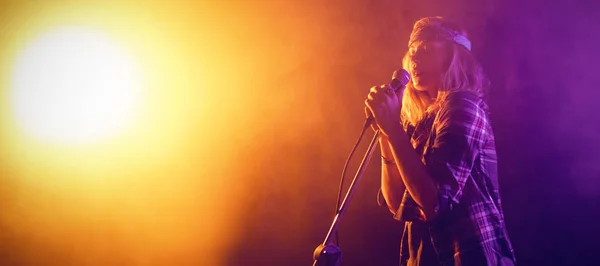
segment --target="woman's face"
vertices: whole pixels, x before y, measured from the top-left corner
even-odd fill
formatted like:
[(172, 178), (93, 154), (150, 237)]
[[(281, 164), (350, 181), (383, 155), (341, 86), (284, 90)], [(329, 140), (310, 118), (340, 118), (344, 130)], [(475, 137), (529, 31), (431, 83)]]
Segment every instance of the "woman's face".
[(420, 91), (428, 91), (437, 90), (440, 86), (442, 75), (448, 66), (447, 65), (449, 53), (448, 48), (444, 42), (440, 41), (432, 41), (428, 42), (422, 41), (415, 41), (409, 48), (409, 71), (411, 75), (411, 80), (415, 88)]

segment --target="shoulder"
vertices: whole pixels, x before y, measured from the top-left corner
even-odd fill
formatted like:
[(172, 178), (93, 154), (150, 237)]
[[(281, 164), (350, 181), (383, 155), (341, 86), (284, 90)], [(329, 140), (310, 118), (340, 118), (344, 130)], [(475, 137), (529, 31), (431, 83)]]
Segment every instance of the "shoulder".
[(446, 97), (446, 98), (440, 107), (447, 110), (463, 110), (468, 111), (481, 109), (483, 112), (484, 105), (483, 97), (472, 92), (468, 91), (458, 91), (454, 92), (450, 92)]
[(437, 125), (436, 130), (441, 133), (442, 132), (465, 136), (472, 140), (484, 140), (488, 138), (488, 135), (491, 131), (487, 106), (482, 97), (474, 93), (466, 91), (457, 91), (447, 95), (440, 107), (435, 124)]
[(489, 115), (489, 109), (482, 96), (468, 91), (456, 91), (448, 94), (440, 105), (438, 115), (441, 120), (447, 119), (473, 120), (486, 119)]

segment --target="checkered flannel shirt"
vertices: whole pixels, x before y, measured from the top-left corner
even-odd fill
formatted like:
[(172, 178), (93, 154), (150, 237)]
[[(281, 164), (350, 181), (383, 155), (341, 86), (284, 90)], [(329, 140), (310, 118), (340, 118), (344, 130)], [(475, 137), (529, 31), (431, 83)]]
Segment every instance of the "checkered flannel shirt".
[[(514, 252), (506, 232), (498, 187), (497, 161), (494, 137), (485, 103), (482, 98), (472, 93), (460, 91), (451, 93), (440, 107), (438, 112), (430, 114), (415, 127), (407, 127), (406, 130), (416, 151), (422, 155), (422, 159), (438, 187), (438, 199), (436, 207), (436, 216), (431, 220), (426, 221), (420, 208), (406, 189), (401, 204), (394, 217), (397, 221), (422, 222), (427, 224), (432, 243), (442, 265), (498, 265), (497, 260), (503, 257), (515, 262)], [(406, 261), (409, 255), (407, 237), (402, 238), (401, 261)]]

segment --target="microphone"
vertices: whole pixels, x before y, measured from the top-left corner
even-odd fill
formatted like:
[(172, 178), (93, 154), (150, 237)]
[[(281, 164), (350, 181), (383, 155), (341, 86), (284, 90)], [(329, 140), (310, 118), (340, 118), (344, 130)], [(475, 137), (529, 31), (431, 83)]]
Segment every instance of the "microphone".
[[(410, 75), (407, 70), (401, 69), (397, 69), (399, 70), (394, 71), (390, 85), (395, 94), (399, 91), (397, 90), (403, 90), (410, 80)], [(365, 128), (369, 126), (373, 122), (374, 118), (372, 114), (369, 111), (369, 115), (365, 124)]]

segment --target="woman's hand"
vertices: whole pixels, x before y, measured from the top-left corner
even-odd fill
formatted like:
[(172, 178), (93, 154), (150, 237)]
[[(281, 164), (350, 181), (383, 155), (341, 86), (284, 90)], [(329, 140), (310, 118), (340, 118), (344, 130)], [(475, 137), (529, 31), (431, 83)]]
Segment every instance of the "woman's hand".
[(375, 86), (371, 88), (365, 103), (368, 109), (365, 109), (367, 116), (371, 113), (374, 117), (377, 125), (372, 125), (374, 129), (379, 128), (382, 133), (386, 136), (392, 135), (402, 130), (400, 122), (400, 114), (402, 99), (402, 89), (396, 94), (389, 84), (379, 86)]

